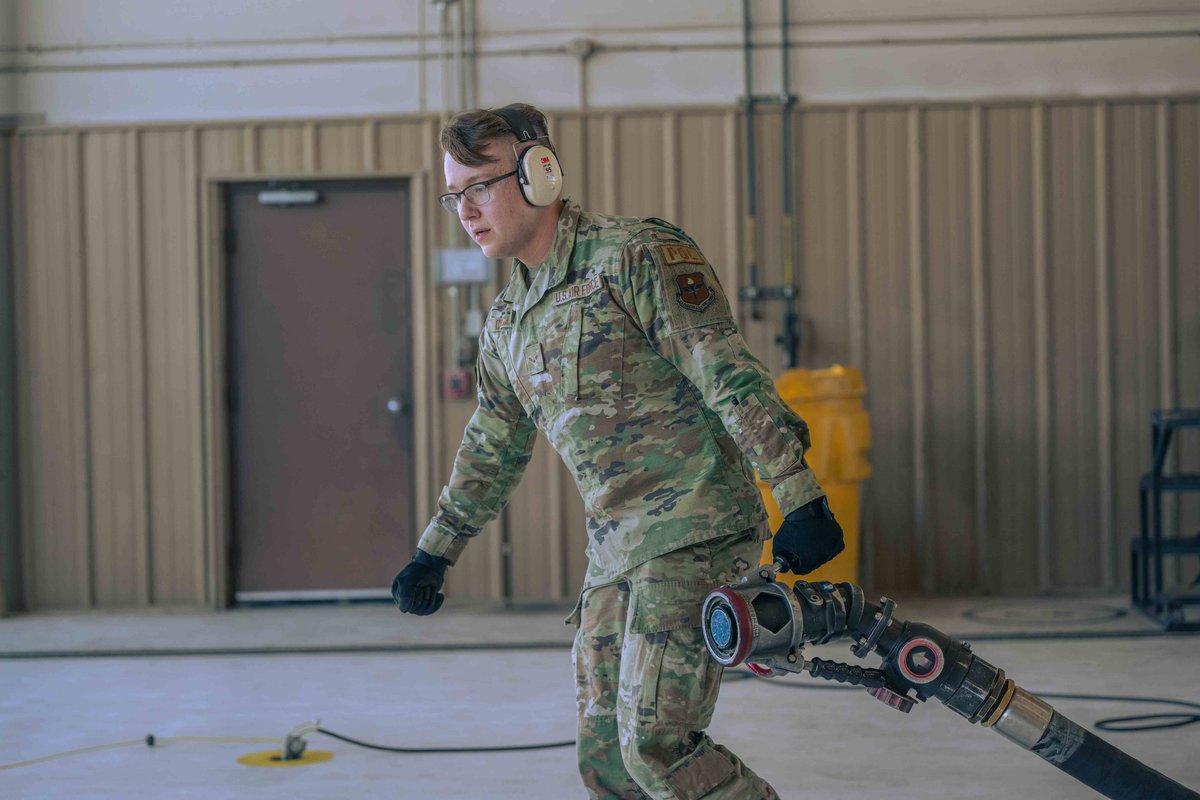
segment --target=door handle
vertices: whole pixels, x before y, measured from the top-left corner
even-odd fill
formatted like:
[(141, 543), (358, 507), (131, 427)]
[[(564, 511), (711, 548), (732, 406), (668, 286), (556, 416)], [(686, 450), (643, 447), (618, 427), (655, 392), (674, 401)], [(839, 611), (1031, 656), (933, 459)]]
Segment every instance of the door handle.
[(386, 405), (387, 410), (392, 414), (396, 416), (402, 416), (407, 415), (410, 410), (410, 405), (408, 401), (397, 397), (388, 398)]

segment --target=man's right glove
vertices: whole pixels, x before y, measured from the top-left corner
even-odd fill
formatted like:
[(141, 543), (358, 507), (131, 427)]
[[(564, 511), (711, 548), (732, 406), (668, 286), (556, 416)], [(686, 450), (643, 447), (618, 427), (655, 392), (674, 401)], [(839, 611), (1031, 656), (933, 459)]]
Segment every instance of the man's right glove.
[(441, 607), (445, 596), (438, 591), (443, 585), (446, 570), (451, 562), (442, 557), (429, 555), (418, 548), (411, 561), (395, 578), (392, 585), (392, 595), (401, 611), (424, 616), (435, 612)]
[(789, 513), (773, 537), (772, 545), (774, 558), (783, 561), (787, 571), (800, 575), (811, 572), (841, 553), (844, 548), (844, 538), (842, 530), (828, 506), (827, 500), (824, 496)]

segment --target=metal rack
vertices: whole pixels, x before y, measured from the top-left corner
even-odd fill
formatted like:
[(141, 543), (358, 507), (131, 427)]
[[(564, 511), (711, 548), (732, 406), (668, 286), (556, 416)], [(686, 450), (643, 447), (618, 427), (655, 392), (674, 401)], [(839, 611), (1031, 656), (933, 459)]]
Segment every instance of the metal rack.
[(1164, 563), (1166, 558), (1200, 554), (1200, 532), (1193, 535), (1163, 538), (1163, 497), (1165, 493), (1200, 491), (1200, 473), (1163, 473), (1168, 451), (1176, 432), (1188, 428), (1200, 429), (1200, 409), (1160, 409), (1151, 413), (1151, 469), (1141, 477), (1139, 488), (1140, 535), (1131, 541), (1131, 604), (1169, 630), (1200, 630), (1200, 620), (1188, 620), (1185, 607), (1200, 604), (1200, 593), (1185, 593), (1171, 594), (1164, 590)]

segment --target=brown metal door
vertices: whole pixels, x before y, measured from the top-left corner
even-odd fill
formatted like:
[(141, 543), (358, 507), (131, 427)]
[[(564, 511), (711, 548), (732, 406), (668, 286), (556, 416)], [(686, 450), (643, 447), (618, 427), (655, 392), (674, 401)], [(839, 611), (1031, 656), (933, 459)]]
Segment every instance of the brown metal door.
[(412, 515), (412, 391), (410, 301), (409, 200), (407, 183), (395, 181), (328, 181), (287, 188), (317, 189), (321, 198), (315, 204), (280, 207), (259, 202), (266, 184), (230, 184), (225, 191), (228, 208), (230, 441), (233, 525), (231, 561), (237, 601), (363, 595), (371, 589), (381, 595), (415, 546)]

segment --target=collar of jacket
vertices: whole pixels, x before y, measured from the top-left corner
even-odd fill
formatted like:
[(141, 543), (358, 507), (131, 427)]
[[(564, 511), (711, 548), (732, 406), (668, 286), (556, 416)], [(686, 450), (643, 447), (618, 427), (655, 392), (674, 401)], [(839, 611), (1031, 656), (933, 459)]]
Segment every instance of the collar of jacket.
[(555, 236), (547, 256), (539, 265), (528, 266), (513, 258), (509, 285), (505, 293), (513, 304), (517, 322), (549, 292), (557, 287), (565, 280), (576, 239), (576, 233), (582, 212), (577, 202), (566, 199), (555, 230)]

